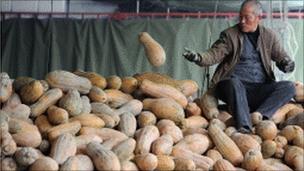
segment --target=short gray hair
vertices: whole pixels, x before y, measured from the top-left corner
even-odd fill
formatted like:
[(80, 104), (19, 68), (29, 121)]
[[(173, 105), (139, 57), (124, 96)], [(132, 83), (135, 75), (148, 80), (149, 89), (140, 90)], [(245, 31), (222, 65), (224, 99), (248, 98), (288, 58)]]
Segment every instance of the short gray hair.
[(242, 3), (241, 7), (241, 11), (245, 5), (250, 5), (255, 7), (254, 13), (256, 14), (254, 15), (261, 16), (262, 14), (262, 6), (260, 2), (256, 0), (246, 0)]

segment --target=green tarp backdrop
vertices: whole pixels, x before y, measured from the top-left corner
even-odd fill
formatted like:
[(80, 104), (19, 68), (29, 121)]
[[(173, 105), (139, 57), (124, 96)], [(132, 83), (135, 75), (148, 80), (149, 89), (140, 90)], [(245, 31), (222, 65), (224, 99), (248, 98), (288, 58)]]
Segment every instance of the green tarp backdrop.
[[(206, 87), (206, 82), (205, 77), (206, 69), (186, 61), (182, 56), (184, 47), (188, 47), (196, 51), (202, 51), (207, 49), (218, 37), (220, 32), (224, 29), (235, 24), (237, 20), (221, 18), (215, 19), (210, 18), (198, 19), (191, 18), (187, 19), (149, 19), (133, 19), (120, 21), (107, 19), (37, 19), (8, 19), (1, 22), (1, 72), (7, 72), (11, 78), (15, 78), (19, 76), (29, 76), (39, 79), (43, 79), (48, 72), (59, 69), (63, 70), (72, 71), (79, 69), (86, 71), (94, 71), (106, 77), (111, 75), (126, 76), (130, 76), (136, 73), (147, 72), (158, 72), (167, 74), (176, 79), (193, 79), (202, 87)], [(266, 21), (264, 25), (269, 25), (279, 33), (285, 48), (292, 56), (296, 62), (296, 70), (293, 74), (284, 75), (278, 72), (279, 79), (299, 80), (303, 82), (303, 19), (288, 19), (288, 22), (285, 21), (279, 20)], [(149, 32), (151, 36), (162, 45), (165, 50), (167, 56), (166, 63), (158, 68), (151, 66), (146, 57), (144, 51), (144, 47), (138, 42), (138, 34), (144, 31)], [(210, 77), (212, 77), (215, 66), (210, 68)]]

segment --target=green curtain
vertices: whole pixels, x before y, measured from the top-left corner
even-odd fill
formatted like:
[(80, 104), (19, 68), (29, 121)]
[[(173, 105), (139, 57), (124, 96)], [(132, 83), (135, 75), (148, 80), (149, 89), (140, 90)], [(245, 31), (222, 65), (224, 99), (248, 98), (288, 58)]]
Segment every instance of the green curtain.
[[(196, 51), (203, 51), (209, 48), (218, 37), (220, 32), (226, 28), (236, 23), (236, 21), (222, 18), (214, 19), (210, 18), (198, 19), (191, 18), (187, 19), (142, 19), (138, 18), (128, 20), (94, 19), (47, 19), (43, 20), (35, 19), (10, 19), (1, 21), (1, 72), (6, 72), (13, 78), (20, 76), (29, 76), (39, 79), (43, 79), (48, 72), (58, 69), (73, 71), (77, 69), (96, 72), (106, 77), (111, 75), (126, 76), (130, 76), (136, 73), (151, 71), (167, 74), (176, 79), (191, 79), (197, 81), (201, 89), (206, 88), (206, 80), (205, 78), (207, 69), (186, 61), (182, 56), (184, 47), (188, 47)], [(166, 53), (166, 63), (159, 68), (151, 66), (146, 57), (144, 51), (144, 47), (138, 42), (138, 34), (143, 31), (147, 32), (157, 41), (162, 45)], [(299, 49), (295, 55), (296, 64), (297, 70), (293, 79), (303, 81), (303, 20), (299, 19), (289, 19), (289, 23), (293, 26), (295, 33), (297, 34), (296, 39)], [(209, 68), (211, 78), (214, 71), (215, 65)]]

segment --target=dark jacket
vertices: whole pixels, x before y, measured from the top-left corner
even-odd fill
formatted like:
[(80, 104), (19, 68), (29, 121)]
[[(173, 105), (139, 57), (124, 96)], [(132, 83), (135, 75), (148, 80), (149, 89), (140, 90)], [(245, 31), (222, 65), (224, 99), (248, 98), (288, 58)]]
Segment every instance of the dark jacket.
[[(210, 66), (215, 64), (220, 63), (216, 69), (212, 79), (210, 88), (212, 88), (220, 81), (232, 72), (235, 66), (239, 60), (242, 50), (243, 46), (243, 33), (239, 29), (238, 24), (221, 32), (219, 39), (212, 45), (212, 47), (205, 52), (200, 54), (202, 58), (201, 62), (197, 65), (204, 66)], [(258, 25), (260, 34), (257, 43), (257, 49), (261, 55), (261, 59), (267, 75), (271, 80), (275, 80), (274, 74), (272, 70), (272, 66), (271, 59), (275, 62), (280, 62), (284, 60), (290, 59), (289, 55), (286, 52), (281, 45), (278, 37), (275, 32), (261, 25)]]

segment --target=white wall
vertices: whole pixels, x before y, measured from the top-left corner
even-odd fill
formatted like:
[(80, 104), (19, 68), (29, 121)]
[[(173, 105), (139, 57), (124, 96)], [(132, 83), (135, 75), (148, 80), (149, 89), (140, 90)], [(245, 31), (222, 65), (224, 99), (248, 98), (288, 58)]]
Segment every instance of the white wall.
[[(67, 12), (68, 7), (67, 0), (14, 0), (1, 0), (1, 11), (6, 12), (4, 11), (21, 12)], [(101, 2), (89, 0), (70, 0), (69, 9), (70, 12), (113, 12), (118, 8), (117, 5), (105, 2)]]

